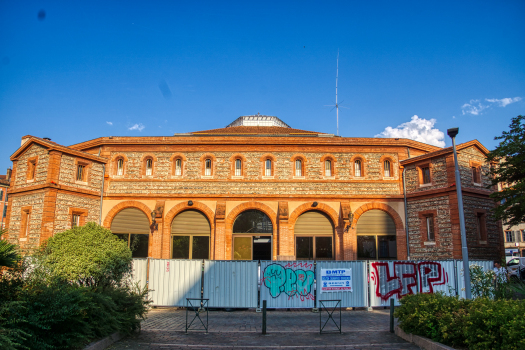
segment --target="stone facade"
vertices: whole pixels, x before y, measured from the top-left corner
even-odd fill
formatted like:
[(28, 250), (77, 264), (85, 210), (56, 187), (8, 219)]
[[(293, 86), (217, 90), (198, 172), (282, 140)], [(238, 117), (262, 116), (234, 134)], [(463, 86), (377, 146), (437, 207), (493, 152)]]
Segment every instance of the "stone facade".
[[(354, 260), (359, 258), (357, 231), (360, 216), (370, 210), (384, 211), (396, 228), (388, 233), (397, 243), (397, 259), (447, 259), (460, 257), (461, 251), (451, 149), (442, 149), (406, 139), (352, 139), (282, 127), (236, 126), (229, 128), (165, 137), (126, 138), (122, 137), (101, 138), (66, 147), (36, 137), (25, 137), (25, 143), (12, 157), (14, 169), (10, 190), (9, 240), (27, 249), (33, 248), (54, 234), (71, 228), (73, 216), (80, 217), (80, 225), (93, 220), (109, 229), (114, 218), (125, 208), (136, 208), (144, 213), (150, 224), (148, 257), (171, 258), (171, 224), (178, 215), (187, 210), (198, 210), (210, 223), (210, 259), (233, 259), (234, 222), (239, 215), (248, 210), (262, 211), (272, 222), (271, 259), (296, 259), (295, 224), (304, 213), (314, 210), (326, 216), (333, 226), (332, 247), (333, 260)], [(502, 242), (498, 235), (499, 226), (485, 215), (494, 204), (488, 197), (484, 146), (475, 141), (458, 146), (470, 249), (476, 259), (493, 259), (502, 249)], [(436, 241), (428, 241), (426, 229), (422, 223), (429, 215), (434, 217)], [(21, 237), (24, 213), (31, 212), (29, 234), (25, 242)], [(479, 230), (474, 230), (480, 217), (486, 218), (485, 242), (481, 240)], [(421, 184), (421, 167), (431, 168), (431, 183)], [(28, 180), (28, 163), (36, 158), (38, 163), (34, 179)], [(472, 167), (483, 169), (481, 183), (473, 183)], [(405, 220), (403, 170), (406, 177), (408, 224)], [(301, 174), (296, 174), (295, 164), (298, 159), (302, 162)], [(266, 160), (271, 160), (270, 174), (265, 172)], [(356, 171), (356, 160), (361, 162), (361, 177)], [(236, 159), (241, 160), (242, 168), (235, 172)], [(179, 175), (175, 168), (179, 159), (182, 167)], [(409, 231), (409, 246), (406, 245), (406, 224)], [(208, 174), (205, 169), (207, 159), (211, 167)], [(384, 170), (389, 163), (391, 172)]]

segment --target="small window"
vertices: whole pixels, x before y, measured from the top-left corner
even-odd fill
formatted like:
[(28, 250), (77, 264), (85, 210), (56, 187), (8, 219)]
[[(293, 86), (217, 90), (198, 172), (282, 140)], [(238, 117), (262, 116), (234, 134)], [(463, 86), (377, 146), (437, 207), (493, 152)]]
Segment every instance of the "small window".
[(212, 163), (211, 159), (206, 159), (205, 162), (205, 176), (211, 176), (212, 174)]
[(149, 159), (146, 159), (145, 168), (145, 175), (147, 176), (151, 176), (153, 172), (153, 160), (151, 158), (147, 158)]
[(267, 159), (265, 162), (265, 176), (272, 176), (272, 163), (271, 159)]
[(479, 240), (482, 241), (486, 242), (487, 240), (487, 234), (486, 227), (485, 214), (481, 213), (477, 213), (476, 220), (477, 218), (477, 229)]
[(242, 174), (242, 163), (241, 159), (236, 159), (235, 162), (235, 176), (241, 176)]
[(123, 158), (119, 158), (117, 161), (117, 175), (121, 176), (122, 174), (123, 176), (124, 166), (124, 160)]
[(23, 210), (22, 211), (22, 217), (20, 235), (21, 238), (27, 238), (29, 234), (30, 230), (31, 209), (25, 209)]
[(327, 177), (331, 177), (332, 175), (332, 164), (331, 160), (325, 160), (325, 176)]
[(181, 176), (182, 174), (182, 160), (180, 159), (176, 159), (175, 162), (175, 175), (177, 176)]
[(525, 230), (521, 230), (521, 237), (523, 242), (525, 242)]
[(423, 184), (430, 184), (431, 182), (430, 171), (430, 167), (426, 166), (421, 168)]
[(362, 175), (362, 165), (361, 160), (356, 160), (354, 163), (354, 173), (355, 177), (361, 177)]
[(2, 218), (5, 218), (6, 217), (7, 209), (7, 205), (4, 205)]
[(384, 177), (391, 177), (391, 165), (389, 160), (385, 160), (384, 163)]
[(512, 233), (512, 231), (505, 231), (505, 236), (507, 244), (508, 243), (513, 243), (514, 241), (514, 237)]
[(78, 164), (77, 167), (77, 175), (76, 180), (79, 181), (85, 181), (85, 178), (86, 166), (82, 164)]
[(28, 170), (27, 179), (30, 180), (34, 180), (36, 176), (36, 171), (37, 163), (36, 159), (34, 160), (30, 160), (28, 163)]
[(474, 166), (470, 169), (472, 169), (472, 178), (474, 183), (480, 184), (481, 182), (481, 172), (479, 167)]
[(72, 218), (71, 227), (79, 227), (80, 225), (80, 215), (78, 214), (72, 214)]
[(427, 236), (427, 240), (430, 241), (435, 241), (434, 224), (433, 216), (428, 216), (426, 217), (425, 218), (426, 222)]
[(295, 175), (296, 177), (300, 177), (303, 176), (302, 171), (302, 160), (298, 159), (296, 159), (295, 162)]

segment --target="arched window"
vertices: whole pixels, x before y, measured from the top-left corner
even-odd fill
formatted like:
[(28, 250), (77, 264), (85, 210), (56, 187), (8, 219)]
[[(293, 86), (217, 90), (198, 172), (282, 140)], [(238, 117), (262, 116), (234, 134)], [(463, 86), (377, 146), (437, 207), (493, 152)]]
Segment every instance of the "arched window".
[(211, 176), (212, 174), (212, 160), (210, 159), (206, 159), (205, 162), (205, 176)]
[(327, 177), (331, 177), (332, 175), (332, 161), (327, 159), (326, 161), (325, 159), (325, 176)]
[(236, 159), (235, 162), (235, 176), (242, 176), (242, 160), (240, 159)]
[(330, 218), (324, 213), (316, 211), (307, 211), (299, 216), (294, 227), (295, 241), (295, 255), (297, 260), (302, 260), (323, 259), (327, 260), (335, 258), (333, 252), (334, 226)]
[(232, 231), (233, 235), (233, 260), (272, 260), (271, 244), (271, 240), (273, 232), (273, 224), (269, 217), (264, 213), (258, 210), (246, 210), (237, 216), (233, 225)]
[(179, 158), (175, 160), (175, 175), (177, 176), (181, 176), (182, 174), (182, 160)]
[(303, 176), (302, 165), (302, 160), (300, 159), (296, 159), (295, 162), (295, 176), (299, 177)]
[(270, 159), (266, 159), (265, 162), (265, 173), (264, 171), (265, 176), (272, 176), (272, 160)]
[(195, 210), (186, 210), (177, 215), (172, 222), (171, 227), (172, 242), (171, 255), (172, 259), (210, 259), (210, 238), (211, 226), (206, 216), (199, 211)]
[(145, 162), (145, 175), (150, 176), (152, 175), (153, 171), (153, 159), (151, 158), (147, 158)]
[(362, 175), (362, 164), (361, 160), (355, 160), (354, 165), (354, 176), (357, 177), (361, 177)]
[(391, 164), (389, 160), (385, 160), (384, 163), (384, 177), (391, 177)]
[(361, 215), (357, 223), (357, 259), (396, 259), (397, 255), (396, 236), (396, 229), (394, 221), (389, 214), (381, 210), (374, 209), (366, 212)]
[(127, 242), (132, 252), (132, 257), (137, 258), (144, 258), (148, 257), (149, 237), (150, 230), (148, 217), (140, 209), (134, 208), (126, 208), (119, 212), (113, 219), (111, 225), (111, 231), (121, 239)]
[(120, 158), (117, 159), (117, 171), (116, 175), (120, 175), (119, 176), (123, 175), (124, 169), (124, 159), (120, 157)]

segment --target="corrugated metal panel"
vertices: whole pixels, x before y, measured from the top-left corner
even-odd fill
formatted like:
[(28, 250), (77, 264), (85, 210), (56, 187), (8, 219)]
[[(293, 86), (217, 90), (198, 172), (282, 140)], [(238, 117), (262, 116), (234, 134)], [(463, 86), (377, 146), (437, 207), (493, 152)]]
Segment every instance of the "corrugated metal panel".
[(147, 259), (133, 259), (132, 262), (132, 282), (133, 284), (138, 283), (138, 284), (141, 289), (145, 288), (145, 287), (147, 283)]
[(149, 234), (150, 230), (148, 217), (140, 210), (136, 208), (126, 208), (121, 211), (116, 215), (111, 224), (111, 231), (114, 233), (120, 233), (143, 234)]
[(200, 298), (202, 265), (202, 260), (184, 260), (162, 259), (150, 259), (149, 276), (149, 281), (150, 297), (153, 301), (152, 306), (186, 306), (186, 298)]
[(308, 211), (299, 216), (294, 228), (294, 232), (296, 235), (305, 234), (321, 234), (332, 235), (334, 231), (332, 222), (325, 214), (320, 212), (314, 211)]
[(454, 260), (445, 260), (443, 261), (424, 261), (418, 262), (418, 292), (423, 293), (432, 293), (441, 292), (447, 295), (456, 295), (455, 287), (456, 283), (455, 278), (455, 264)]
[(364, 213), (359, 218), (357, 225), (357, 234), (360, 235), (389, 234), (396, 235), (395, 223), (388, 213), (381, 210), (375, 210), (370, 210)]
[[(318, 300), (341, 300), (341, 307), (368, 307), (367, 261), (317, 261), (316, 268), (317, 298), (316, 306), (319, 307)], [(321, 269), (336, 269), (338, 268), (347, 268), (351, 269), (352, 277), (352, 292), (330, 292), (320, 293), (321, 289)]]
[(186, 210), (176, 216), (172, 222), (171, 227), (171, 234), (210, 234), (210, 224), (207, 218), (200, 212), (196, 210)]
[(209, 298), (209, 307), (244, 308), (257, 308), (257, 283), (258, 265), (257, 261), (205, 261), (204, 266), (204, 298)]
[[(457, 293), (460, 298), (465, 298), (466, 294), (465, 293), (465, 284), (463, 270), (463, 260), (456, 260), (456, 267), (457, 273), (456, 271), (457, 285)], [(473, 265), (477, 265), (482, 266), (484, 271), (493, 270), (494, 266), (494, 261), (469, 261), (469, 266)]]
[(314, 261), (261, 261), (261, 289), (260, 294), (261, 306), (263, 300), (267, 300), (267, 308), (314, 308)]

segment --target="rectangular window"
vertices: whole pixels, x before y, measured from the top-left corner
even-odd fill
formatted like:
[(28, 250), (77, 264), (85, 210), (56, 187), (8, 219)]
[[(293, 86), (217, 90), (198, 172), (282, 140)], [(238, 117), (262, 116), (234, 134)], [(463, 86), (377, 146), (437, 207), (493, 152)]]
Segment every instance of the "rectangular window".
[(272, 166), (270, 158), (265, 161), (265, 176), (272, 176)]
[(85, 165), (79, 164), (77, 166), (77, 175), (76, 180), (79, 181), (85, 181)]
[(435, 241), (434, 227), (434, 223), (433, 216), (429, 216), (425, 218), (426, 220), (427, 238), (428, 241)]
[(0, 200), (3, 200), (3, 196), (4, 192), (3, 190), (0, 190)]
[(487, 234), (486, 225), (485, 214), (481, 213), (478, 213), (476, 218), (477, 220), (477, 229), (479, 240), (482, 241), (486, 242), (487, 240)]
[(4, 205), (3, 211), (3, 215), (2, 218), (5, 218), (6, 217), (7, 209), (7, 205)]
[(36, 160), (30, 160), (28, 163), (28, 170), (27, 179), (30, 180), (34, 180), (36, 175), (36, 168), (37, 164)]
[(252, 260), (252, 237), (234, 237), (234, 260)]
[(295, 161), (295, 176), (300, 177), (302, 176), (302, 161), (298, 159), (298, 160)]
[(512, 231), (505, 231), (505, 236), (507, 244), (508, 243), (513, 243), (514, 241), (514, 239)]
[(30, 231), (30, 225), (31, 213), (30, 209), (24, 209), (26, 210), (22, 210), (22, 220), (21, 224), (20, 237), (24, 238), (28, 237), (28, 235)]
[(397, 259), (397, 255), (396, 236), (387, 236), (377, 235), (378, 247), (378, 255), (379, 259)]
[(515, 242), (519, 242), (521, 241), (520, 237), (521, 239), (520, 235), (520, 231), (514, 231)]
[(480, 184), (481, 182), (481, 172), (479, 167), (472, 167), (472, 178), (474, 183), (476, 183)]
[(525, 230), (521, 230), (521, 234), (522, 242), (525, 242)]
[(123, 176), (123, 170), (124, 160), (121, 158), (117, 160), (117, 175), (121, 176), (122, 174)]
[(425, 167), (421, 168), (422, 174), (423, 185), (424, 184), (429, 184), (431, 183), (430, 172), (430, 167), (426, 166), (428, 167)]
[(322, 260), (329, 260), (333, 259), (333, 255), (332, 236), (318, 236), (312, 237), (296, 236), (296, 260), (311, 260), (315, 259)]
[(376, 236), (365, 236), (357, 235), (357, 243), (358, 259), (376, 259)]
[(240, 159), (237, 159), (235, 162), (235, 176), (241, 176), (242, 172), (241, 174), (242, 167), (242, 163)]
[(71, 228), (80, 226), (80, 215), (78, 214), (72, 214), (72, 219)]
[(147, 176), (151, 176), (152, 174), (152, 159), (147, 159), (146, 162), (146, 174)]
[(175, 174), (176, 176), (180, 176), (182, 173), (182, 163), (181, 159), (177, 159), (175, 163)]
[(361, 162), (360, 160), (356, 160), (354, 164), (354, 167), (355, 177), (361, 177)]
[(384, 163), (384, 177), (391, 177), (390, 164), (391, 163), (387, 160), (385, 160)]
[(314, 259), (313, 242), (313, 237), (296, 237), (296, 259), (299, 260), (309, 260)]
[(325, 163), (325, 176), (327, 177), (331, 177), (332, 175), (332, 162), (330, 160), (326, 160)]
[(205, 162), (205, 176), (211, 176), (212, 174), (211, 164), (211, 160), (210, 159), (206, 159)]

